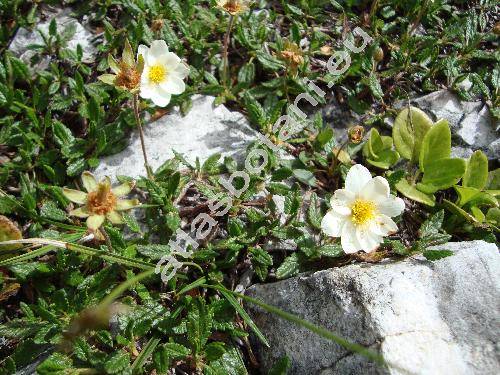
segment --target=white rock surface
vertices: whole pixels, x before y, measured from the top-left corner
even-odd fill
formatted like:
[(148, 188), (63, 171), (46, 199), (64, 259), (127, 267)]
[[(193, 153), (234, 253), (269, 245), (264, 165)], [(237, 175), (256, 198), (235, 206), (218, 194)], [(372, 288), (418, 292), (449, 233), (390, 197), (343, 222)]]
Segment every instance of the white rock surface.
[(475, 102), (469, 102), (461, 101), (453, 92), (446, 90), (441, 90), (412, 100), (411, 103), (422, 109), (433, 116), (435, 120), (444, 118), (449, 121), (455, 141), (455, 145), (469, 148), (471, 154), (473, 150), (482, 149), (490, 159), (500, 159), (498, 143), (500, 136), (500, 123), (491, 116), (488, 106), (479, 101)]
[[(318, 324), (350, 340), (380, 351), (386, 361), (415, 374), (443, 375), (480, 374), (500, 374), (500, 351), (498, 346), (500, 298), (500, 257), (496, 245), (480, 241), (445, 244), (442, 248), (454, 251), (454, 255), (434, 262), (427, 261), (422, 257), (378, 264), (356, 264), (302, 275), (272, 284), (255, 285), (247, 290), (247, 294)], [(341, 347), (291, 323), (264, 312), (260, 308), (247, 304), (250, 314), (269, 341), (271, 349), (256, 345), (256, 353), (265, 373), (282, 355), (287, 355), (293, 364), (289, 374), (406, 374), (401, 370), (380, 368), (358, 355), (351, 354)]]
[[(40, 33), (41, 32), (45, 35), (49, 35), (49, 26), (52, 19), (55, 18), (59, 35), (64, 33), (64, 31), (74, 28), (74, 33), (67, 42), (65, 48), (76, 52), (77, 47), (80, 43), (83, 53), (82, 61), (88, 63), (94, 61), (97, 50), (92, 42), (95, 37), (92, 33), (83, 27), (76, 19), (69, 16), (70, 9), (61, 10), (60, 8), (50, 12), (45, 11), (47, 19), (37, 24), (32, 31), (25, 28), (20, 27), (9, 46), (9, 50), (16, 56), (22, 59), (28, 65), (35, 52), (29, 48), (32, 45), (44, 45), (43, 39)], [(49, 57), (45, 57), (44, 59), (33, 66), (34, 69), (46, 69), (50, 61)]]
[[(172, 149), (184, 155), (189, 162), (194, 163), (197, 156), (202, 162), (215, 153), (220, 153), (224, 156), (231, 156), (241, 160), (246, 148), (252, 141), (256, 140), (257, 133), (241, 113), (230, 111), (222, 105), (214, 107), (214, 97), (197, 95), (193, 97), (193, 107), (184, 118), (177, 109), (155, 121), (144, 125), (145, 140), (149, 161), (154, 171), (166, 161), (174, 156)], [(103, 158), (95, 171), (95, 175), (101, 178), (106, 175), (113, 178), (117, 175), (124, 175), (132, 177), (144, 176), (145, 172), (143, 159), (138, 132), (134, 131), (131, 136), (130, 142), (127, 148), (120, 153)]]

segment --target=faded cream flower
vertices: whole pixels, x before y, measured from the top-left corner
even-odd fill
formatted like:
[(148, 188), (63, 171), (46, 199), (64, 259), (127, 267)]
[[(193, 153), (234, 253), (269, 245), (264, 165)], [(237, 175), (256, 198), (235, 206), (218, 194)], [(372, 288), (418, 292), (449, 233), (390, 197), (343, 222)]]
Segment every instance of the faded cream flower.
[(390, 194), (390, 188), (387, 180), (379, 176), (372, 178), (368, 169), (358, 164), (351, 167), (347, 175), (344, 189), (337, 190), (331, 200), (331, 208), (322, 220), (321, 226), (324, 233), (333, 237), (341, 237), (341, 244), (345, 253), (355, 253), (362, 250), (368, 253), (375, 251), (383, 240), (382, 238), (399, 230), (396, 224), (391, 218), (399, 215), (404, 211), (405, 205), (403, 200)]
[(287, 66), (289, 67), (292, 72), (296, 72), (299, 66), (303, 64), (304, 61), (303, 52), (299, 46), (295, 43), (288, 41), (290, 40), (285, 40), (283, 47), (283, 50), (279, 52), (280, 59), (284, 61)]
[(138, 56), (142, 56), (144, 60), (144, 69), (141, 76), (140, 89), (140, 96), (145, 99), (151, 99), (155, 105), (163, 107), (169, 104), (172, 95), (178, 95), (185, 91), (185, 84), (183, 80), (189, 75), (189, 69), (175, 53), (169, 51), (168, 47), (165, 41), (161, 40), (154, 40), (150, 47), (141, 44), (138, 48)]
[(129, 91), (134, 94), (138, 92), (144, 62), (142, 58), (138, 58), (137, 63), (134, 59), (134, 55), (130, 44), (128, 40), (126, 40), (121, 60), (118, 61), (114, 59), (112, 55), (108, 55), (108, 65), (114, 74), (103, 74), (97, 78), (103, 82), (120, 88)]
[(247, 0), (217, 0), (217, 6), (225, 11), (230, 14), (234, 16), (244, 12), (248, 10), (250, 6), (251, 1)]
[(83, 205), (83, 206), (73, 210), (68, 214), (82, 218), (87, 218), (86, 224), (89, 229), (94, 231), (98, 229), (104, 222), (107, 218), (113, 224), (123, 224), (123, 219), (120, 212), (134, 208), (141, 204), (137, 199), (118, 199), (129, 194), (134, 186), (134, 182), (128, 182), (114, 188), (111, 187), (111, 182), (108, 176), (98, 183), (95, 178), (91, 173), (86, 171), (82, 175), (82, 183), (87, 193), (78, 190), (63, 188), (63, 194), (72, 202)]

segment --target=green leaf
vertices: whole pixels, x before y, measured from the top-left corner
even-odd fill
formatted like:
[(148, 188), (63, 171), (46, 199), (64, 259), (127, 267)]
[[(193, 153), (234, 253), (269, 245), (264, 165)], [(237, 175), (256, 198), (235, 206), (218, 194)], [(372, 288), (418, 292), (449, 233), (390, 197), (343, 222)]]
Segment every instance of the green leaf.
[(323, 217), (321, 213), (320, 203), (316, 193), (313, 192), (311, 195), (310, 202), (307, 213), (307, 217), (310, 224), (315, 228), (319, 230), (321, 229), (321, 224)]
[(167, 343), (163, 345), (162, 346), (169, 358), (175, 359), (179, 358), (183, 358), (189, 355), (191, 353), (190, 352), (189, 348), (177, 343)]
[(130, 366), (130, 357), (128, 353), (121, 350), (108, 357), (104, 365), (104, 368), (108, 374), (121, 374), (126, 369)]
[(371, 158), (376, 159), (377, 159), (379, 154), (384, 148), (384, 144), (380, 135), (377, 129), (373, 128), (372, 128), (370, 132), (370, 136), (367, 143), (366, 144), (368, 152)]
[(282, 63), (280, 63), (282, 62), (268, 53), (262, 50), (261, 51), (257, 51), (256, 55), (258, 60), (262, 65), (265, 69), (268, 69), (272, 71), (277, 71), (285, 67)]
[(434, 261), (448, 257), (454, 254), (453, 253), (453, 252), (449, 250), (427, 250), (423, 252), (423, 255), (427, 260)]
[(371, 72), (369, 78), (369, 86), (373, 96), (377, 99), (382, 99), (384, 95), (378, 79), (375, 73)]
[(488, 222), (497, 226), (500, 226), (500, 208), (496, 207), (494, 207), (489, 209), (485, 217)]
[(339, 244), (327, 244), (317, 248), (317, 250), (321, 256), (335, 258), (335, 257), (339, 257), (345, 255), (345, 254), (341, 245)]
[(207, 341), (211, 331), (213, 319), (213, 312), (209, 307), (208, 309), (203, 298), (196, 298), (190, 303), (187, 319), (187, 337), (193, 348), (196, 353), (200, 353)]
[(454, 185), (458, 182), (465, 172), (466, 166), (465, 160), (457, 158), (447, 158), (434, 161), (427, 166), (421, 183), (427, 186), (425, 190), (419, 188), (417, 184), (417, 188), (428, 193), (448, 188)]
[(477, 223), (477, 221), (474, 216), (471, 215), (461, 208), (452, 202), (446, 199), (443, 199), (443, 204), (447, 210), (471, 223)]
[(478, 196), (481, 192), (481, 191), (475, 188), (471, 187), (454, 186), (454, 187), (457, 192), (459, 199), (457, 204), (461, 207)]
[(283, 279), (291, 277), (296, 275), (300, 272), (300, 267), (299, 258), (297, 253), (294, 253), (286, 258), (276, 271), (276, 275), (277, 279)]
[(267, 347), (269, 347), (269, 344), (267, 340), (248, 314), (233, 295), (231, 292), (225, 290), (219, 289), (220, 292), (228, 301), (245, 322), (252, 330), (262, 343)]
[(134, 216), (127, 213), (121, 213), (123, 220), (126, 225), (131, 231), (135, 233), (139, 233), (141, 232), (139, 224)]
[(290, 359), (286, 356), (283, 356), (279, 361), (275, 363), (269, 371), (268, 375), (286, 375), (290, 369), (291, 367), (291, 363)]
[(152, 354), (156, 348), (160, 341), (160, 339), (155, 337), (152, 337), (143, 348), (140, 353), (135, 360), (131, 367), (131, 370), (135, 373), (140, 373), (144, 364), (149, 358)]
[(294, 177), (301, 182), (310, 186), (315, 187), (316, 187), (317, 182), (316, 178), (313, 173), (305, 169), (294, 169), (293, 172)]
[(432, 194), (427, 194), (418, 190), (414, 185), (410, 185), (406, 179), (402, 177), (395, 185), (396, 189), (402, 194), (411, 199), (431, 207), (435, 206), (435, 198)]
[(225, 352), (226, 352), (224, 343), (220, 342), (212, 342), (205, 346), (206, 359), (210, 362), (218, 359), (223, 356)]
[(255, 78), (255, 64), (252, 62), (248, 62), (241, 67), (238, 73), (238, 82), (244, 84), (248, 86), (252, 84)]
[(209, 375), (248, 375), (243, 359), (239, 351), (236, 347), (232, 346), (218, 360), (212, 362), (204, 368), (204, 374)]
[(472, 154), (467, 164), (464, 176), (463, 175), (462, 185), (466, 187), (470, 187), (475, 188), (481, 190), (485, 187), (488, 180), (488, 160), (485, 154), (478, 150)]
[(422, 111), (420, 109), (413, 107), (402, 109), (398, 115), (394, 123), (393, 130), (393, 138), (396, 149), (401, 156), (415, 163), (419, 160), (422, 140), (427, 132), (431, 127), (433, 123), (431, 119)]
[(49, 35), (52, 36), (56, 36), (57, 34), (57, 26), (56, 19), (54, 18), (50, 21), (49, 26)]
[(444, 210), (441, 210), (434, 214), (422, 224), (419, 230), (419, 237), (424, 238), (430, 236), (439, 232), (442, 226), (444, 218)]
[(451, 153), (451, 133), (448, 122), (447, 120), (440, 120), (430, 128), (428, 132), (425, 135), (422, 144), (422, 148), (420, 154), (419, 161), (420, 171), (425, 172), (427, 167), (433, 163), (441, 159), (449, 158)]
[(393, 150), (388, 149), (386, 150), (380, 151), (376, 160), (367, 159), (367, 162), (372, 165), (379, 168), (384, 169), (389, 169), (390, 167), (398, 162), (400, 158), (400, 156), (398, 152)]
[(324, 146), (333, 139), (334, 135), (334, 132), (332, 128), (329, 127), (323, 130), (317, 135), (316, 139), (321, 149)]
[(70, 373), (72, 368), (72, 360), (67, 356), (61, 353), (55, 352), (38, 366), (35, 373), (42, 375), (62, 375)]
[(49, 201), (45, 203), (44, 203), (40, 210), (40, 215), (43, 217), (57, 221), (65, 221), (67, 218), (66, 212), (57, 207), (57, 206), (53, 201)]

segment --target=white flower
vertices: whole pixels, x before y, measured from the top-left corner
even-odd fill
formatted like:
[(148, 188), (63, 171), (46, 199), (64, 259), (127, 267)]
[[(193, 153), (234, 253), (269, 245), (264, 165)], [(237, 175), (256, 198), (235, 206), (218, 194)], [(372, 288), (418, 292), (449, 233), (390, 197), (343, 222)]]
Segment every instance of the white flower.
[(140, 89), (140, 97), (147, 99), (151, 99), (155, 105), (163, 107), (167, 105), (171, 99), (171, 95), (178, 95), (185, 91), (185, 85), (183, 80), (189, 73), (189, 69), (174, 52), (169, 52), (166, 42), (162, 40), (154, 40), (149, 48), (143, 45), (138, 46), (138, 55), (142, 55), (144, 62), (144, 69), (141, 76)]
[(379, 176), (372, 178), (368, 169), (361, 165), (357, 164), (350, 169), (347, 175), (344, 189), (337, 190), (331, 200), (331, 208), (323, 219), (321, 225), (323, 232), (332, 237), (341, 237), (341, 244), (345, 253), (355, 253), (362, 250), (368, 253), (375, 251), (385, 236), (395, 232), (399, 229), (396, 224), (391, 218), (399, 215), (404, 211), (405, 205), (403, 200), (390, 194), (390, 188), (387, 180)]

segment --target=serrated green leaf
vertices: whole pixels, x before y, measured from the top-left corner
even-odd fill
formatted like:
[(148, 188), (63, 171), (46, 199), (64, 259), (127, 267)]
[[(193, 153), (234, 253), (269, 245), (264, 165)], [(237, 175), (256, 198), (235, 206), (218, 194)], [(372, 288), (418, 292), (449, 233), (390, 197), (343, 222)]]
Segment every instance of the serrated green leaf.
[(276, 275), (277, 279), (283, 279), (288, 278), (294, 276), (298, 274), (300, 270), (300, 265), (299, 258), (297, 253), (294, 253), (286, 258), (276, 271)]
[(423, 255), (427, 260), (434, 261), (448, 257), (454, 254), (452, 251), (448, 250), (427, 250), (423, 252)]

